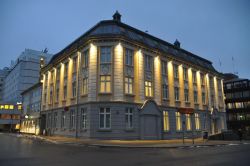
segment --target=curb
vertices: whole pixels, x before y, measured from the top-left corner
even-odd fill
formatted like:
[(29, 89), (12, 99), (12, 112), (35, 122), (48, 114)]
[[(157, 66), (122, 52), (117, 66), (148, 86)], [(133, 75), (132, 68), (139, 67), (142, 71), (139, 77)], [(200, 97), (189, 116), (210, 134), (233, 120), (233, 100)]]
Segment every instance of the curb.
[(107, 148), (170, 148), (174, 149), (179, 148), (200, 148), (211, 147), (222, 146), (226, 146), (243, 145), (250, 144), (250, 143), (246, 142), (232, 143), (228, 143), (210, 144), (204, 144), (178, 145), (167, 146), (162, 144), (160, 145), (144, 145), (140, 146), (122, 145), (117, 145), (103, 144), (99, 144), (93, 143), (95, 144), (85, 143), (66, 142), (62, 142), (56, 141), (39, 136), (30, 135), (26, 135), (18, 134), (20, 135), (14, 134), (10, 134), (8, 135), (13, 136), (19, 138), (24, 138), (29, 139), (38, 140), (54, 144), (61, 145), (69, 145), (86, 147), (90, 147)]

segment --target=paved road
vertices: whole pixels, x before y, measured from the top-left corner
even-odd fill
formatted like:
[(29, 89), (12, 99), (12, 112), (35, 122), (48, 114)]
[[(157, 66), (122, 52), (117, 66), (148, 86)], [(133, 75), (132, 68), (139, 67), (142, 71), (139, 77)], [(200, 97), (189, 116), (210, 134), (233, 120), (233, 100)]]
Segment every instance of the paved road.
[(43, 142), (30, 140), (25, 138), (18, 138), (0, 133), (0, 166), (76, 166), (74, 165), (88, 166), (130, 166), (134, 165), (141, 166), (186, 165), (228, 165), (249, 165), (250, 161), (250, 145), (238, 145), (214, 147), (190, 148), (164, 149), (156, 149), (158, 148), (151, 149), (145, 148), (141, 149), (117, 148), (80, 147), (65, 145), (60, 145), (50, 144)]

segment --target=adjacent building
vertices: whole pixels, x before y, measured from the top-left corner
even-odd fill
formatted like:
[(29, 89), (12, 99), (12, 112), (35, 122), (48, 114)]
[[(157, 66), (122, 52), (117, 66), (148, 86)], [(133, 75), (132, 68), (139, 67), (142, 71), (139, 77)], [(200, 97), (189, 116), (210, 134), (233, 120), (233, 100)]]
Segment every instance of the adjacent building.
[(41, 130), (53, 135), (59, 135), (89, 138), (112, 139), (162, 139), (181, 138), (183, 134), (187, 137), (201, 137), (203, 131), (214, 134), (226, 129), (226, 117), (224, 104), (222, 75), (214, 69), (211, 62), (181, 48), (178, 41), (172, 44), (134, 28), (121, 22), (121, 16), (117, 11), (113, 16), (113, 20), (101, 21), (61, 51), (53, 56), (50, 62), (41, 71), (42, 92), (41, 111)]
[(240, 129), (243, 133), (244, 138), (250, 138), (250, 80), (248, 79), (243, 79), (238, 77), (238, 76), (231, 74), (225, 74), (224, 91), (226, 99), (225, 100), (227, 116), (227, 123), (228, 129), (238, 132)]
[(40, 64), (41, 58), (43, 62), (49, 61), (51, 55), (46, 53), (46, 51), (38, 51), (29, 49), (25, 49), (17, 59), (14, 63), (13, 61), (10, 67), (10, 70), (4, 81), (3, 94), (2, 100), (5, 102), (11, 102), (13, 103), (22, 102), (22, 98), (21, 93), (26, 89), (30, 87), (36, 83), (39, 82), (40, 70)]
[(27, 89), (21, 93), (23, 101), (22, 100), (23, 108), (23, 114), (22, 112), (23, 117), (21, 123), (21, 127), (20, 131), (24, 133), (37, 134), (39, 134), (40, 130), (39, 123), (40, 125), (40, 112), (41, 94), (41, 83), (39, 82)]
[(0, 131), (15, 131), (19, 130), (20, 126), (20, 117), (22, 109), (22, 105), (21, 104), (9, 103), (0, 103)]
[(4, 101), (3, 100), (3, 95), (4, 81), (5, 79), (9, 73), (9, 69), (10, 68), (6, 67), (2, 69), (0, 69), (0, 102)]

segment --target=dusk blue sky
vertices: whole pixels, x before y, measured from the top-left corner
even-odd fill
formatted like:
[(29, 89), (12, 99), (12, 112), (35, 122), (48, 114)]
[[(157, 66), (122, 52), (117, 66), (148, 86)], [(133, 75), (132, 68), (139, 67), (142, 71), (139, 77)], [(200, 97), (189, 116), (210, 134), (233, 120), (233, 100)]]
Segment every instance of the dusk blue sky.
[[(57, 53), (101, 20), (105, 20), (112, 19), (112, 16), (117, 9), (122, 15), (122, 22), (139, 29), (157, 37), (172, 43), (177, 39), (181, 42), (181, 47), (189, 51), (213, 62), (214, 67), (221, 72), (238, 72), (240, 77), (246, 78), (250, 78), (250, 1), (246, 0), (174, 0), (164, 0), (160, 1), (156, 0), (92, 0), (88, 1), (78, 0), (0, 0), (0, 69), (9, 65), (11, 60), (15, 60), (25, 48), (29, 48), (37, 50), (43, 50), (46, 46), (51, 54)], [(231, 58), (234, 57), (234, 66)], [(221, 67), (219, 62), (221, 60)]]

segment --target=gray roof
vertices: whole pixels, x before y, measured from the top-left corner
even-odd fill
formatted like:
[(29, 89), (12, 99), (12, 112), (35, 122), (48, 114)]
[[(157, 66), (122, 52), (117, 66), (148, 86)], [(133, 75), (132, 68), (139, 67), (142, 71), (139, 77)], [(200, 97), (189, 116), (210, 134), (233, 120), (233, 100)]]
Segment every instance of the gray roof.
[(142, 44), (154, 49), (158, 50), (166, 54), (171, 55), (176, 58), (207, 69), (216, 72), (211, 62), (194, 54), (183, 49), (177, 47), (172, 44), (153, 36), (132, 27), (123, 23), (117, 21), (111, 20), (106, 20), (100, 22), (93, 27), (61, 51), (53, 56), (50, 62), (51, 64), (58, 57), (64, 53), (64, 51), (74, 46), (74, 45), (78, 45), (77, 48), (81, 43), (82, 45), (81, 41), (85, 41), (89, 38), (98, 37), (121, 37), (125, 39), (135, 41)]

